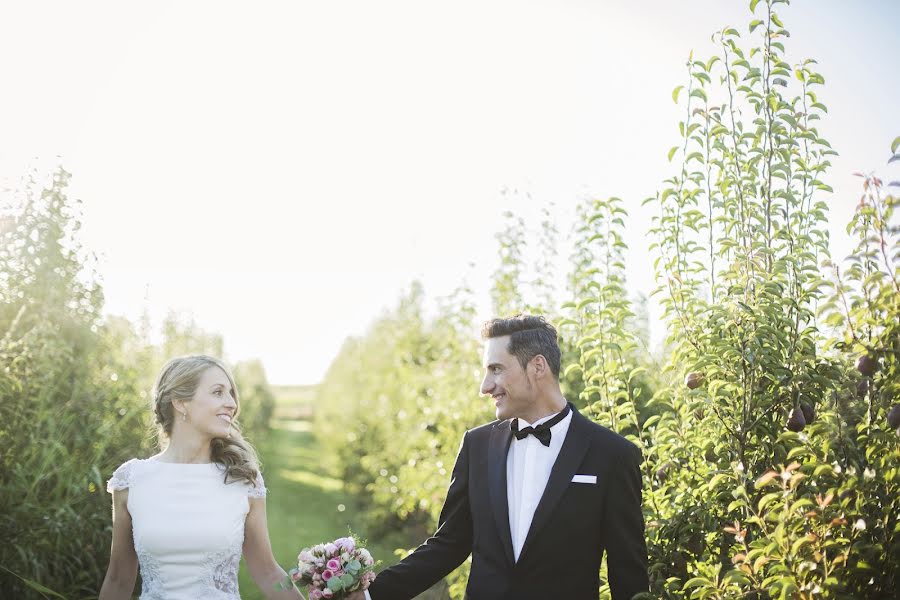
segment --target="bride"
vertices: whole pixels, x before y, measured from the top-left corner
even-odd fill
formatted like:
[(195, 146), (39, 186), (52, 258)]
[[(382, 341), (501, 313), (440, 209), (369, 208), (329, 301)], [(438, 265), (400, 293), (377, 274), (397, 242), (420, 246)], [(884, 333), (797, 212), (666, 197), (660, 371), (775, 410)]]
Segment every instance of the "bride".
[(155, 385), (153, 407), (164, 450), (149, 459), (131, 459), (116, 469), (106, 488), (113, 494), (113, 524), (111, 557), (98, 600), (131, 599), (139, 565), (142, 578), (141, 600), (239, 600), (238, 569), (242, 554), (256, 584), (269, 600), (302, 598), (292, 587), (278, 585), (288, 579), (273, 557), (267, 527), (264, 483), (253, 448), (242, 436), (235, 420), (239, 407), (237, 391), (230, 371), (220, 360), (208, 356), (196, 355), (172, 359), (163, 368)]

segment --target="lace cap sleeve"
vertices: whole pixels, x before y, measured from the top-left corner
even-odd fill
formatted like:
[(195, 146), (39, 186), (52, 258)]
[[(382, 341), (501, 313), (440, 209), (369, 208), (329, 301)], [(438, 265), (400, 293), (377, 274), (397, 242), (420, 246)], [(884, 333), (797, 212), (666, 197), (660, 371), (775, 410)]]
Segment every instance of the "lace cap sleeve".
[(108, 481), (107, 486), (107, 492), (112, 493), (113, 491), (125, 489), (129, 488), (132, 484), (135, 459), (131, 459), (117, 468), (114, 472), (112, 476)]
[(263, 477), (261, 471), (258, 472), (254, 486), (248, 488), (248, 497), (253, 498), (263, 498), (267, 496), (267, 491)]

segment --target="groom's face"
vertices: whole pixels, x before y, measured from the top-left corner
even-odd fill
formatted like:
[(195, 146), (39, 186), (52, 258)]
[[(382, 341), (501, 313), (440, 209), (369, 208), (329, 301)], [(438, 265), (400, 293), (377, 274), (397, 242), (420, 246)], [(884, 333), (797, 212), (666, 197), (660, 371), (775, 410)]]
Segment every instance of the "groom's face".
[(481, 394), (490, 395), (495, 404), (496, 412), (496, 418), (502, 420), (517, 417), (525, 413), (533, 403), (533, 387), (528, 378), (527, 373), (522, 367), (516, 357), (508, 352), (509, 335), (485, 340), (483, 363), (485, 374), (481, 386)]

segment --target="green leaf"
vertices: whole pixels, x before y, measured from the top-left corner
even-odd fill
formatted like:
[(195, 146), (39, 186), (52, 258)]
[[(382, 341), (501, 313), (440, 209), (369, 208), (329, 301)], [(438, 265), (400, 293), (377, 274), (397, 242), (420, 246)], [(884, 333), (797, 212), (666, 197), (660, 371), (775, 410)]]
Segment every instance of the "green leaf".
[(581, 372), (582, 368), (580, 364), (576, 363), (571, 363), (565, 369), (563, 374), (567, 379), (571, 375), (576, 372)]
[(630, 371), (628, 378), (628, 382), (632, 381), (635, 377), (646, 372), (647, 371), (646, 367), (637, 367)]
[(701, 577), (694, 577), (685, 583), (682, 589), (685, 590), (695, 587), (705, 586), (714, 587), (713, 582), (709, 579)]
[(760, 0), (751, 0), (749, 5), (751, 13), (752, 12), (754, 12), (756, 7)]
[(344, 583), (340, 577), (333, 577), (326, 583), (327, 587), (333, 591), (339, 591), (344, 588)]
[(900, 147), (900, 135), (893, 140), (893, 141), (891, 145), (891, 151), (892, 153), (896, 153), (898, 147)]
[(759, 25), (763, 24), (763, 21), (760, 19), (756, 19), (751, 22), (749, 26), (749, 32), (753, 32)]
[(1, 568), (11, 574), (23, 581), (28, 587), (42, 594), (48, 594), (52, 596), (66, 600), (64, 596), (46, 587), (39, 583), (23, 577), (1, 565), (0, 568)]
[(678, 150), (678, 146), (674, 146), (669, 150), (668, 155), (668, 161), (671, 162), (674, 155), (677, 151)]
[(690, 96), (695, 97), (701, 98), (702, 100), (707, 101), (707, 95), (702, 89), (698, 88), (693, 90), (690, 94)]
[(776, 13), (773, 12), (771, 16), (772, 21), (779, 27), (782, 28), (785, 27), (779, 18)]
[(686, 157), (685, 162), (689, 162), (695, 159), (701, 162), (703, 161), (703, 155), (699, 152), (692, 152)]
[(683, 85), (679, 85), (673, 90), (672, 95), (673, 100), (677, 105), (680, 92), (684, 87)]

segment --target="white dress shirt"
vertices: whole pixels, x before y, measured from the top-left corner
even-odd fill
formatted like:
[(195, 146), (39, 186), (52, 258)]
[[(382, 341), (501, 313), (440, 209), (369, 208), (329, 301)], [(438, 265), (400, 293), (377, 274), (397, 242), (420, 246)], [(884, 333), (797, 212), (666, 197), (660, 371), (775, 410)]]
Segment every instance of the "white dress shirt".
[[(572, 416), (571, 409), (564, 418), (550, 428), (551, 436), (550, 446), (545, 446), (531, 434), (520, 440), (513, 437), (507, 457), (507, 492), (509, 515), (509, 523), (515, 560), (518, 560), (533, 519), (534, 513), (546, 487), (552, 470), (568, 431)], [(530, 426), (534, 427), (555, 417), (557, 412), (530, 424), (523, 419), (518, 419), (518, 430)], [(365, 595), (366, 600), (372, 600), (367, 589)]]
[[(507, 457), (507, 492), (510, 530), (515, 560), (518, 560), (533, 519), (534, 513), (543, 494), (566, 435), (572, 418), (572, 412), (570, 411), (563, 419), (551, 427), (551, 440), (549, 446), (545, 446), (531, 434), (520, 440), (513, 438)], [(537, 420), (533, 425), (521, 419), (517, 419), (519, 431), (529, 426), (534, 427), (553, 418), (555, 414)]]

